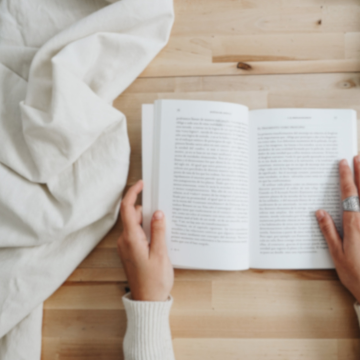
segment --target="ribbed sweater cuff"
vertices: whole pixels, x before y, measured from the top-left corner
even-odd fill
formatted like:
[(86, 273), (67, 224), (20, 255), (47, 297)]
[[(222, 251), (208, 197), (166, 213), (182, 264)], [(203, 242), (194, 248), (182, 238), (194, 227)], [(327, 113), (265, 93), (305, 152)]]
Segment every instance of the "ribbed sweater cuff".
[(123, 344), (123, 347), (125, 360), (174, 360), (174, 355), (172, 345), (171, 335), (169, 323), (169, 315), (173, 300), (171, 296), (167, 301), (161, 302), (137, 301), (131, 300), (131, 294), (129, 293), (123, 296), (123, 301), (127, 316), (127, 328)]

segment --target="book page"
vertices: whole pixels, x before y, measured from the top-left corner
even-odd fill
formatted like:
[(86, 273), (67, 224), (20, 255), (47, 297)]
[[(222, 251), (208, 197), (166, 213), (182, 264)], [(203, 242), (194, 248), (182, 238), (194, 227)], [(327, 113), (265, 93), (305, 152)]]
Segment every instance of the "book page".
[(247, 269), (249, 265), (249, 178), (248, 155), (248, 109), (241, 105), (217, 102), (170, 100), (162, 100), (155, 102), (154, 159), (159, 158), (153, 168), (153, 211), (160, 209), (166, 214), (168, 248), (171, 260), (174, 266), (203, 269), (236, 270)]
[(356, 112), (351, 110), (284, 109), (255, 110), (250, 113), (251, 169), (251, 267), (273, 269), (301, 269), (330, 268), (334, 267), (325, 241), (318, 226), (315, 216), (316, 209), (324, 209), (331, 214), (338, 229), (341, 230), (342, 213), (338, 169), (338, 162), (345, 157), (349, 164), (353, 163), (353, 156), (357, 154), (356, 121)]

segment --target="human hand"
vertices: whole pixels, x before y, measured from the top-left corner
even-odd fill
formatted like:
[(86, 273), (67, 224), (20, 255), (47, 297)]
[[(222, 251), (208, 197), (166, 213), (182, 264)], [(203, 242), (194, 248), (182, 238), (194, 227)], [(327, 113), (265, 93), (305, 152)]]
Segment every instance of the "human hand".
[[(325, 210), (317, 210), (316, 215), (321, 230), (326, 240), (339, 277), (344, 286), (354, 295), (358, 302), (360, 302), (360, 212), (354, 212), (344, 211), (343, 218), (343, 229), (344, 235), (342, 240), (336, 229), (333, 221), (330, 215)], [(346, 160), (342, 160), (339, 165), (340, 180), (342, 199), (343, 200), (351, 196), (358, 196), (358, 191), (360, 191), (360, 157), (359, 155), (354, 158), (355, 182), (354, 182), (351, 170)]]
[(121, 217), (123, 224), (123, 231), (117, 242), (118, 248), (118, 252), (122, 261), (129, 284), (133, 300), (146, 301), (164, 301), (168, 299), (174, 280), (174, 274), (172, 265), (168, 256), (165, 235), (165, 219), (164, 214), (160, 211), (156, 211), (153, 215), (151, 226), (151, 242), (149, 245), (145, 234), (141, 225), (142, 219), (142, 207), (139, 205), (135, 206), (137, 195), (143, 190), (143, 182), (140, 180), (128, 190), (121, 203)]

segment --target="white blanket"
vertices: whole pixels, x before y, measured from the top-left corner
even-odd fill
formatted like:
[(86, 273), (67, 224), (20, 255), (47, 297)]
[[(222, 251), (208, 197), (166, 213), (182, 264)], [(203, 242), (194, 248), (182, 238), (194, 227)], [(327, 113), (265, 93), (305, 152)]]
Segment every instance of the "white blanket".
[(41, 341), (42, 302), (53, 293), (110, 229), (116, 220), (121, 194), (126, 183), (130, 152), (125, 115), (112, 107), (112, 102), (142, 71), (167, 42), (173, 21), (172, 0), (123, 0), (112, 4), (98, 0), (0, 0), (0, 360), (40, 360)]

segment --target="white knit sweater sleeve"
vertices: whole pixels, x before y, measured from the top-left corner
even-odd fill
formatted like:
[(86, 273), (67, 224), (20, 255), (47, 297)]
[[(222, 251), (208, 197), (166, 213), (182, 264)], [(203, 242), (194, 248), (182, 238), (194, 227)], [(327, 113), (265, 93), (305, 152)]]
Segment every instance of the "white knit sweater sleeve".
[(171, 296), (167, 301), (161, 302), (135, 301), (131, 299), (131, 294), (129, 293), (122, 297), (127, 317), (127, 328), (123, 344), (124, 360), (175, 360), (173, 351), (170, 327), (169, 322), (169, 315), (173, 300)]

